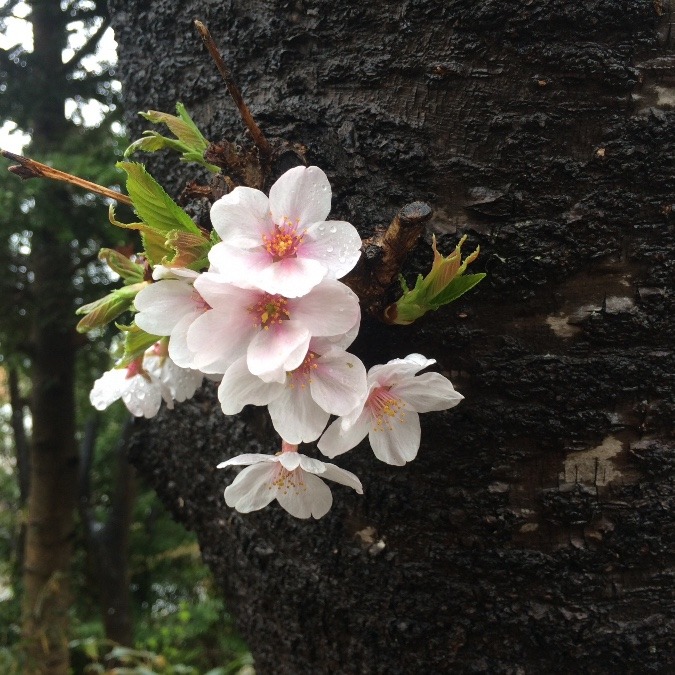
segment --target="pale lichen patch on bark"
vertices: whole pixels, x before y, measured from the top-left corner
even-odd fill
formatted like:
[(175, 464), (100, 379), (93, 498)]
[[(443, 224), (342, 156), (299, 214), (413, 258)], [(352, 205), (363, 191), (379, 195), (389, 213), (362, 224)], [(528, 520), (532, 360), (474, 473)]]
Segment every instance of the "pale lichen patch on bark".
[(623, 442), (611, 434), (605, 438), (599, 446), (569, 454), (564, 461), (563, 470), (560, 474), (560, 482), (566, 484), (577, 483), (599, 487), (604, 486), (613, 481), (625, 480), (626, 476), (614, 460), (624, 449)]

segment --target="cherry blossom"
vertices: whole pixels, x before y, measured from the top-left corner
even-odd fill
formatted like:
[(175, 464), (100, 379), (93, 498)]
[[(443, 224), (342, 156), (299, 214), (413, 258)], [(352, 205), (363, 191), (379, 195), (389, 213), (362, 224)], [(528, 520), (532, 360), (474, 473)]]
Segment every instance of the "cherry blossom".
[(374, 366), (368, 373), (368, 393), (360, 405), (347, 415), (334, 421), (319, 440), (318, 447), (323, 454), (332, 458), (353, 448), (367, 435), (375, 456), (383, 462), (401, 466), (415, 458), (420, 445), (421, 431), (418, 413), (448, 409), (458, 404), (464, 398), (453, 387), (450, 381), (438, 373), (416, 374), (421, 370), (436, 362), (419, 354), (411, 354), (403, 359), (394, 359), (383, 365)]
[(114, 368), (104, 373), (94, 384), (90, 394), (90, 401), (97, 410), (104, 410), (120, 398), (133, 416), (151, 418), (157, 414), (163, 399), (169, 408), (173, 408), (174, 401), (181, 402), (192, 396), (203, 380), (203, 375), (199, 372), (178, 367), (161, 351), (165, 348), (157, 342), (156, 347), (151, 348), (144, 355), (133, 361), (125, 368)]
[(209, 259), (221, 272), (228, 282), (239, 284), (243, 279), (270, 294), (278, 294), (289, 298), (304, 295), (324, 278), (339, 279), (352, 269), (360, 256), (361, 238), (352, 224), (342, 221), (325, 221), (331, 209), (331, 188), (325, 173), (318, 167), (294, 167), (282, 175), (271, 188), (269, 198), (259, 190), (240, 186), (215, 202), (211, 209), (211, 221), (221, 240), (209, 252)]
[(268, 405), (273, 425), (282, 438), (291, 443), (311, 442), (319, 438), (331, 415), (345, 415), (361, 403), (367, 394), (366, 371), (360, 360), (324, 338), (313, 338), (310, 342), (309, 351), (299, 367), (286, 373), (285, 382), (265, 382), (250, 373), (244, 356), (235, 362), (226, 372), (218, 390), (218, 396), (225, 414), (236, 414), (247, 404)]
[(363, 494), (362, 484), (355, 475), (332, 464), (311, 458), (297, 452), (297, 446), (283, 442), (282, 452), (274, 456), (261, 454), (246, 454), (235, 457), (219, 464), (217, 468), (241, 465), (248, 465), (225, 490), (224, 494), (227, 505), (242, 513), (247, 513), (261, 509), (276, 499), (282, 508), (295, 517), (305, 519), (311, 517), (318, 519), (325, 515), (332, 505), (332, 493), (322, 479), (326, 479), (351, 487), (359, 494)]
[(301, 365), (307, 354), (311, 336), (336, 336), (349, 331), (360, 321), (360, 310), (357, 296), (346, 286), (337, 280), (325, 279), (302, 297), (292, 298), (271, 294), (256, 288), (244, 288), (224, 282), (221, 274), (203, 273), (195, 282), (195, 287), (211, 308), (195, 320), (188, 330), (187, 345), (194, 354), (192, 366), (206, 373), (224, 373), (233, 362), (245, 354), (250, 372), (266, 381), (284, 382), (286, 371), (293, 371)]

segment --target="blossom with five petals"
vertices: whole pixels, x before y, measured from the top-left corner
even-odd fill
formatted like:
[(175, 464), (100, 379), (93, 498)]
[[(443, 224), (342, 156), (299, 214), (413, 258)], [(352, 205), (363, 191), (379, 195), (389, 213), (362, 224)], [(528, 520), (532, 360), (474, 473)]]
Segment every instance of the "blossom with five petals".
[(339, 279), (352, 269), (360, 256), (361, 239), (355, 228), (349, 223), (342, 221), (325, 221), (331, 209), (331, 188), (325, 173), (317, 166), (293, 168), (282, 175), (271, 188), (269, 198), (259, 190), (240, 186), (215, 202), (211, 209), (211, 221), (221, 240), (209, 252), (209, 260), (220, 270), (226, 281), (237, 284), (243, 279), (270, 294), (278, 294), (290, 298), (306, 294), (324, 278)]
[(351, 487), (359, 494), (363, 494), (363, 489), (360, 481), (355, 475), (332, 464), (311, 458), (297, 452), (297, 445), (282, 443), (282, 453), (273, 456), (261, 454), (244, 454), (221, 463), (216, 468), (221, 468), (238, 465), (248, 465), (225, 490), (224, 494), (227, 505), (243, 513), (247, 513), (261, 509), (276, 499), (284, 509), (297, 518), (320, 518), (327, 513), (332, 504), (332, 495), (330, 489), (321, 479), (326, 479)]
[(284, 440), (290, 443), (312, 442), (319, 438), (331, 415), (345, 415), (361, 403), (367, 392), (366, 369), (360, 360), (324, 338), (312, 338), (307, 355), (299, 367), (287, 374), (284, 382), (265, 382), (250, 373), (244, 356), (228, 368), (218, 389), (218, 396), (225, 414), (237, 414), (246, 404), (267, 405), (275, 429)]
[(293, 371), (301, 365), (307, 354), (311, 336), (336, 336), (351, 330), (360, 320), (360, 309), (357, 296), (347, 286), (336, 280), (326, 279), (322, 281), (302, 297), (292, 298), (271, 294), (256, 288), (244, 288), (224, 282), (221, 274), (203, 273), (195, 282), (194, 286), (210, 307), (191, 324), (187, 336), (188, 347), (194, 353), (193, 366), (207, 373), (224, 373), (232, 363), (245, 354), (249, 372), (267, 381), (284, 382), (286, 371)]
[(427, 373), (417, 376), (419, 371), (436, 362), (419, 354), (411, 354), (403, 359), (394, 359), (383, 365), (374, 366), (368, 373), (368, 393), (361, 404), (347, 415), (334, 421), (328, 428), (318, 443), (318, 447), (323, 454), (332, 458), (353, 448), (367, 435), (375, 456), (385, 463), (401, 466), (415, 458), (420, 445), (421, 431), (418, 413), (448, 409), (458, 404), (464, 398), (454, 388), (449, 380), (438, 373)]

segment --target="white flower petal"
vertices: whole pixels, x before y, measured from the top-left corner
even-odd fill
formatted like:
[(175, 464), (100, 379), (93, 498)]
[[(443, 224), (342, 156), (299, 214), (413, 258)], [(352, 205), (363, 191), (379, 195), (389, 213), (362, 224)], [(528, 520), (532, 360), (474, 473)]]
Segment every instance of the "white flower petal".
[(267, 383), (249, 372), (246, 362), (246, 357), (241, 357), (230, 366), (225, 373), (218, 389), (218, 396), (223, 412), (228, 415), (232, 415), (241, 411), (245, 405), (266, 405), (284, 393), (284, 385), (280, 383)]
[(421, 436), (419, 417), (415, 411), (407, 410), (402, 423), (397, 417), (385, 418), (390, 427), (371, 429), (369, 436), (369, 441), (376, 457), (382, 461), (392, 465), (401, 466), (415, 458), (419, 448)]
[(175, 364), (183, 368), (193, 368), (193, 363), (194, 353), (188, 348), (187, 339), (188, 330), (192, 324), (201, 314), (201, 312), (195, 312), (184, 316), (178, 321), (171, 332), (168, 348), (168, 352), (170, 357)]
[(275, 470), (273, 466), (267, 463), (255, 464), (244, 469), (235, 479), (232, 484), (225, 489), (224, 494), (226, 504), (242, 513), (248, 513), (266, 507), (276, 496), (276, 491), (270, 482)]
[(269, 293), (282, 295), (288, 298), (295, 298), (306, 294), (326, 276), (327, 268), (320, 261), (298, 257), (285, 258), (270, 264), (254, 276), (249, 272), (251, 282), (261, 289)]
[(245, 314), (232, 307), (230, 312), (225, 312), (210, 310), (198, 317), (191, 325), (187, 333), (187, 346), (194, 355), (192, 362), (194, 368), (210, 372), (214, 372), (206, 367), (217, 362), (224, 363), (228, 366), (245, 353), (251, 337), (256, 334), (256, 329), (252, 324), (249, 317)]
[(233, 284), (242, 287), (258, 287), (256, 280), (268, 268), (274, 264), (272, 256), (262, 247), (247, 249), (220, 242), (209, 251), (209, 260), (219, 270), (218, 275), (221, 281)]
[(139, 374), (128, 379), (129, 384), (123, 393), (121, 398), (128, 409), (134, 416), (150, 418), (156, 415), (161, 405), (162, 399), (162, 387), (158, 380), (152, 377), (150, 383), (146, 378)]
[(317, 459), (301, 454), (300, 457), (300, 465), (304, 470), (316, 475), (322, 475), (326, 470), (327, 464)]
[(134, 300), (135, 307), (138, 311), (135, 317), (135, 322), (138, 327), (151, 334), (165, 336), (170, 335), (177, 322), (187, 314), (194, 312), (195, 305), (192, 299), (194, 290), (191, 284), (186, 281), (178, 280), (163, 280), (154, 283), (142, 289), (136, 296)]
[(331, 204), (331, 190), (329, 182), (324, 172), (316, 166), (309, 167), (296, 167), (284, 173), (275, 183), (270, 190), (269, 203), (272, 214), (273, 221), (280, 225), (286, 220), (304, 227), (319, 221), (324, 221), (330, 212)]
[(246, 453), (241, 455), (236, 456), (218, 464), (216, 468), (224, 468), (229, 466), (257, 464), (262, 462), (267, 463), (275, 463), (279, 460), (276, 456), (257, 453)]
[(320, 408), (312, 398), (311, 393), (308, 387), (303, 388), (296, 386), (292, 387), (287, 385), (281, 395), (275, 400), (270, 402), (268, 407), (274, 428), (285, 441), (294, 444), (311, 442), (319, 438), (329, 419), (329, 414)]
[(341, 419), (339, 418), (330, 425), (318, 442), (318, 449), (325, 455), (331, 458), (344, 453), (358, 445), (368, 433), (371, 427), (370, 414), (365, 410), (354, 424), (347, 429), (343, 429), (341, 425)]
[(435, 372), (420, 375), (401, 381), (391, 388), (391, 394), (404, 400), (414, 410), (420, 413), (443, 410), (456, 406), (464, 397), (456, 391), (450, 381), (440, 374)]
[(434, 364), (436, 361), (432, 359), (427, 359), (421, 355), (417, 354), (412, 354), (402, 359), (394, 359), (385, 364), (373, 366), (368, 372), (368, 377), (369, 383), (376, 382), (383, 386), (391, 386), (400, 380), (412, 377), (422, 369)]
[(262, 241), (262, 235), (273, 228), (270, 214), (268, 198), (260, 191), (252, 188), (239, 186), (215, 202), (211, 209), (211, 220), (214, 228), (223, 242), (244, 248), (249, 248), (260, 245)]
[(330, 480), (352, 488), (359, 494), (363, 494), (363, 488), (360, 481), (356, 475), (339, 467), (330, 463), (325, 463), (325, 472), (321, 474), (322, 478)]
[(289, 300), (288, 305), (291, 318), (302, 322), (309, 330), (312, 336), (335, 336), (349, 331), (360, 318), (360, 311), (358, 298), (346, 285), (336, 280), (325, 279), (316, 286), (305, 296)]
[(277, 495), (277, 499), (282, 507), (295, 517), (305, 519), (312, 516), (316, 519), (320, 518), (328, 512), (332, 504), (332, 495), (329, 487), (319, 478), (298, 468), (296, 472), (296, 483), (301, 479), (297, 474), (301, 474), (302, 485), (294, 488), (290, 487), (286, 490), (279, 488)]
[(301, 454), (297, 452), (280, 452), (282, 453), (276, 456), (277, 461), (286, 469), (289, 471), (293, 471), (300, 466), (301, 458)]
[(311, 377), (310, 384), (310, 389), (312, 397), (320, 407), (328, 413), (336, 415), (345, 415), (364, 403), (368, 392), (365, 366), (358, 358), (344, 351), (335, 349), (319, 357), (316, 361), (316, 368)]
[(361, 252), (362, 240), (355, 227), (346, 221), (326, 221), (314, 223), (309, 227), (298, 253), (299, 256), (310, 258), (320, 261), (328, 270), (328, 278), (339, 279), (353, 269), (359, 259)]
[(253, 374), (263, 378), (268, 374), (277, 372), (279, 368), (284, 366), (291, 355), (302, 353), (302, 359), (306, 355), (310, 338), (310, 332), (300, 322), (292, 321), (283, 321), (267, 330), (260, 330), (251, 340), (247, 350), (247, 364), (249, 369)]

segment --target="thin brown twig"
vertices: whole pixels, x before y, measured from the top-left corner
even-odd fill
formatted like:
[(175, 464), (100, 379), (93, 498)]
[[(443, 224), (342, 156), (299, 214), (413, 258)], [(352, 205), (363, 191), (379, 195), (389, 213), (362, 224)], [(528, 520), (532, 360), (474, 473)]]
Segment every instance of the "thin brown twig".
[(243, 97), (233, 78), (231, 72), (225, 63), (210, 33), (204, 24), (200, 20), (195, 20), (194, 24), (200, 34), (205, 46), (213, 59), (220, 73), (224, 80), (230, 95), (234, 101), (245, 124), (251, 134), (254, 142), (263, 157), (270, 157), (272, 150), (270, 144), (255, 121), (248, 107), (244, 101)]
[(23, 179), (38, 178), (45, 178), (68, 183), (91, 192), (110, 198), (127, 205), (133, 206), (131, 199), (126, 195), (62, 171), (56, 169), (32, 159), (0, 149), (0, 155), (17, 162), (19, 166), (10, 166), (8, 170)]

